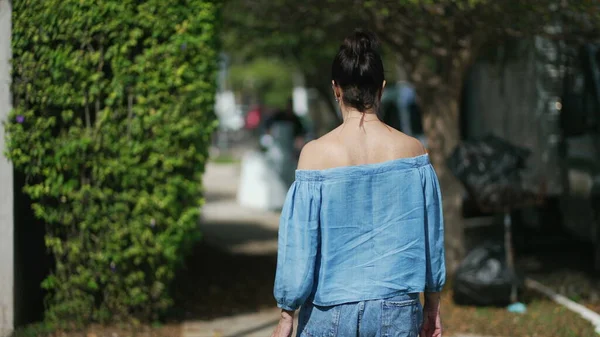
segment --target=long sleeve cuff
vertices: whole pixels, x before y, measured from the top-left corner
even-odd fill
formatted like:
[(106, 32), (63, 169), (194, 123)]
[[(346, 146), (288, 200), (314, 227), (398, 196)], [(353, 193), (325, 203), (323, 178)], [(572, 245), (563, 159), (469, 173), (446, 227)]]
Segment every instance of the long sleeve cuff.
[(430, 293), (441, 292), (443, 290), (444, 286), (445, 285), (438, 285), (440, 286), (436, 286), (426, 287), (424, 291), (425, 292)]
[(277, 303), (277, 306), (280, 308), (284, 310), (291, 311), (295, 311), (299, 308), (296, 307), (293, 307), (286, 305), (282, 303)]

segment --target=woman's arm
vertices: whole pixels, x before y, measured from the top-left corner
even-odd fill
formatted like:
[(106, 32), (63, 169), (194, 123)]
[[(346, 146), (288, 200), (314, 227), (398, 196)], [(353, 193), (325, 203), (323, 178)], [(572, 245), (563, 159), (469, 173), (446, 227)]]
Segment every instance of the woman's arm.
[(423, 168), (422, 175), (424, 192), (425, 206), (424, 236), (426, 272), (425, 279), (425, 293), (429, 295), (433, 301), (436, 297), (434, 294), (440, 293), (446, 281), (444, 231), (444, 222), (442, 200), (442, 195), (438, 179), (432, 166), (430, 166)]
[(440, 300), (440, 292), (445, 284), (446, 278), (444, 238), (444, 224), (441, 192), (438, 179), (432, 166), (423, 169), (423, 183), (426, 207), (425, 218), (425, 245), (426, 265), (425, 298), (421, 337), (441, 337), (442, 329), (440, 310), (441, 305)]
[(275, 330), (270, 337), (291, 337), (293, 334), (293, 325), (294, 315), (295, 311), (291, 311), (282, 309), (279, 323)]
[(277, 263), (274, 287), (274, 294), (278, 307), (287, 311), (293, 311), (299, 309), (312, 292), (318, 244), (320, 193), (318, 183), (310, 181), (295, 181), (288, 192), (281, 215), (278, 236), (278, 246)]
[(425, 303), (423, 308), (424, 312), (439, 312), (440, 306), (440, 295), (439, 291), (434, 293), (425, 293)]
[(420, 337), (442, 337), (442, 327), (440, 311), (441, 304), (440, 303), (440, 292), (434, 292), (432, 293), (425, 293), (425, 302), (423, 310), (423, 322)]
[[(281, 311), (280, 323), (271, 337), (287, 337), (292, 335), (294, 315), (296, 309), (300, 307), (309, 296), (313, 288), (314, 272), (317, 254), (319, 224), (320, 196), (320, 183), (312, 181), (300, 181), (296, 180), (288, 192), (282, 212), (279, 230), (277, 267), (274, 290), (274, 294)], [(317, 149), (314, 141), (305, 146), (301, 153), (298, 168), (307, 169), (315, 164), (315, 156), (313, 152)]]

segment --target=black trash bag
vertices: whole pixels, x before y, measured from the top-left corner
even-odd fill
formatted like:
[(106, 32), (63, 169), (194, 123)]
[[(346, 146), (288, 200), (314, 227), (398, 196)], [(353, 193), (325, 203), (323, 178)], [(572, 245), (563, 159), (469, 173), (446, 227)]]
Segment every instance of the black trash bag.
[(489, 135), (479, 140), (464, 142), (457, 147), (448, 159), (448, 165), (453, 174), (460, 180), (480, 207), (492, 210), (503, 210), (532, 199), (532, 193), (524, 189), (521, 177), (526, 167), (525, 163), (530, 154), (530, 150), (513, 145), (506, 141), (493, 135)]
[(504, 306), (510, 304), (511, 287), (515, 285), (518, 293), (523, 287), (523, 283), (522, 278), (508, 268), (505, 257), (505, 251), (502, 244), (498, 243), (485, 243), (469, 252), (465, 259), (462, 261), (456, 273), (453, 288), (453, 298), (455, 303), (461, 305), (494, 306)]

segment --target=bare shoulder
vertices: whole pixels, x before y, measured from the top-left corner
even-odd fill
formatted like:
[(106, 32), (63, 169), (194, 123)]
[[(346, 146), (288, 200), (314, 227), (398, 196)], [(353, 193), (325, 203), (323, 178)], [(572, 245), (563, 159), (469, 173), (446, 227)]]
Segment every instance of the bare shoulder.
[(318, 170), (328, 168), (330, 164), (330, 159), (337, 155), (338, 150), (327, 136), (323, 136), (321, 138), (308, 142), (303, 148), (301, 152), (298, 165), (298, 169), (309, 170)]
[(389, 133), (381, 133), (387, 135), (380, 137), (375, 137), (372, 147), (353, 147), (344, 143), (335, 130), (316, 140), (311, 141), (304, 146), (301, 152), (298, 165), (298, 169), (305, 170), (319, 170), (332, 168), (342, 166), (357, 165), (371, 161), (376, 162), (402, 158), (414, 157), (426, 154), (426, 150), (422, 143), (417, 139), (394, 129)]
[(394, 136), (397, 140), (396, 145), (397, 157), (413, 157), (423, 155), (427, 153), (427, 151), (422, 142), (415, 138), (407, 135), (397, 130)]

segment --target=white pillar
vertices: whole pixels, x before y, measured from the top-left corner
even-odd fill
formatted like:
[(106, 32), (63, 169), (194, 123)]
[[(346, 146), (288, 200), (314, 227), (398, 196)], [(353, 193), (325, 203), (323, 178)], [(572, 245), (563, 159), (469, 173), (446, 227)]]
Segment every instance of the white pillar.
[(294, 86), (292, 94), (293, 110), (296, 115), (301, 116), (306, 116), (308, 113), (308, 94), (307, 90), (305, 86), (305, 80), (304, 75), (300, 72), (295, 72), (293, 75), (293, 84)]
[[(4, 155), (5, 150), (4, 129), (0, 123), (0, 337), (9, 336), (13, 330), (14, 316), (14, 235), (13, 177), (13, 169), (11, 164)], [(4, 121), (11, 109), (10, 82), (11, 34), (11, 16), (12, 8), (10, 0), (0, 0), (0, 122)]]

